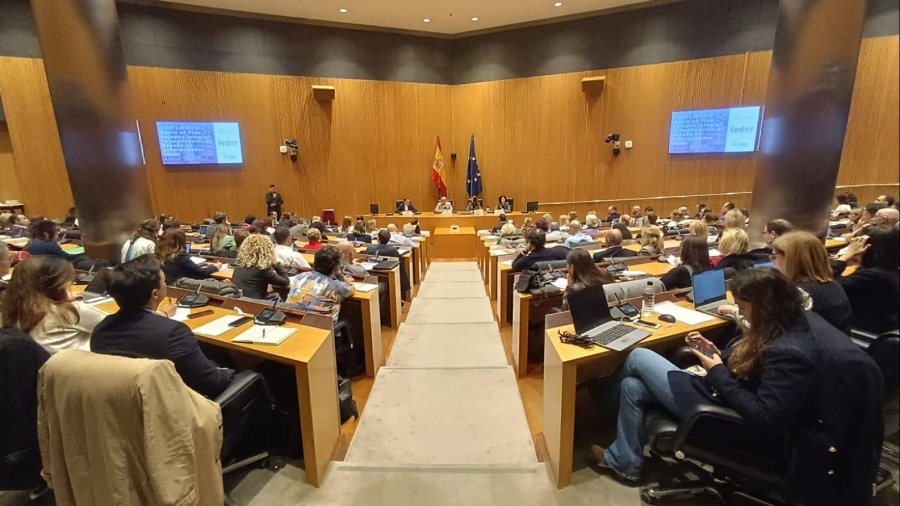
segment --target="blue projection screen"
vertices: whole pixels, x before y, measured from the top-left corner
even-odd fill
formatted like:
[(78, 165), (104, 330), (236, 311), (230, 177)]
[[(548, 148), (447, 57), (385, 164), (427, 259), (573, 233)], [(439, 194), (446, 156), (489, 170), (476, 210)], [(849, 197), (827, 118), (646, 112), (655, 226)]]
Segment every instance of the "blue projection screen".
[(669, 154), (710, 153), (744, 153), (756, 151), (758, 144), (762, 106), (732, 108), (682, 111), (672, 111), (669, 144)]
[(242, 148), (239, 124), (235, 122), (157, 122), (157, 130), (163, 165), (227, 164), (243, 164)]

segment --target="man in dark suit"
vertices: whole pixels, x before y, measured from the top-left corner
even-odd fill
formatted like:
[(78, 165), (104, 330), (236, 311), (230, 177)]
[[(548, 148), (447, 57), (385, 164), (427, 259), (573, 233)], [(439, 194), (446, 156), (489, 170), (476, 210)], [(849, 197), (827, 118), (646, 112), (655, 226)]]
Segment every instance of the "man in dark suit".
[(565, 260), (571, 249), (564, 246), (558, 246), (550, 248), (545, 248), (546, 237), (544, 231), (540, 229), (532, 229), (525, 234), (526, 246), (513, 261), (511, 269), (515, 272), (520, 272), (531, 267), (540, 262), (546, 261)]
[(173, 362), (177, 371), (187, 386), (208, 397), (215, 397), (227, 388), (233, 378), (234, 370), (219, 367), (202, 353), (191, 330), (183, 323), (169, 319), (168, 314), (174, 314), (174, 305), (157, 312), (156, 307), (166, 296), (165, 276), (158, 261), (151, 255), (145, 255), (115, 267), (110, 275), (108, 290), (120, 308), (117, 313), (107, 316), (94, 330), (91, 340), (91, 350), (98, 353), (154, 359), (166, 359)]
[(409, 198), (405, 198), (404, 200), (397, 205), (396, 211), (398, 214), (406, 212), (411, 212), (415, 213), (419, 211), (412, 205), (412, 204)]
[[(376, 255), (401, 259), (401, 255), (397, 247), (390, 245), (391, 235), (388, 230), (383, 229), (378, 232), (378, 243), (367, 246), (366, 255)], [(403, 261), (401, 261), (399, 266), (400, 272), (401, 291), (404, 298), (407, 291), (411, 289), (409, 278)]]
[(606, 238), (607, 248), (598, 252), (593, 255), (593, 260), (596, 262), (600, 262), (607, 258), (620, 258), (637, 256), (636, 252), (626, 249), (622, 247), (623, 235), (620, 230), (613, 228), (607, 231)]
[(277, 192), (273, 183), (269, 188), (269, 191), (266, 195), (267, 211), (266, 216), (270, 215), (272, 212), (276, 212), (279, 219), (282, 214), (283, 199), (280, 193)]

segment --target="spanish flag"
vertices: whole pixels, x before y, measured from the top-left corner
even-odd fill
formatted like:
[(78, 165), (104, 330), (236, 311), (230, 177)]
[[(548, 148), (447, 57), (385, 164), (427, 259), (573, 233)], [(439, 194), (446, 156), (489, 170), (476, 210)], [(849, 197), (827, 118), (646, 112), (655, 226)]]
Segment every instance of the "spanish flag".
[(439, 136), (438, 135), (436, 142), (436, 147), (435, 158), (432, 167), (432, 171), (431, 178), (438, 190), (440, 197), (447, 197), (446, 176), (444, 169), (444, 157), (443, 159), (441, 144)]

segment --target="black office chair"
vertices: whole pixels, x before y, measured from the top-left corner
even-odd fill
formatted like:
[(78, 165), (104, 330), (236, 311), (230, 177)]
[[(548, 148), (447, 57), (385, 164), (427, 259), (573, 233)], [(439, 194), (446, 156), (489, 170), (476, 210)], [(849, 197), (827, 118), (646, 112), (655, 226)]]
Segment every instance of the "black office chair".
[[(857, 329), (851, 329), (851, 337), (857, 345), (866, 350), (869, 355), (878, 364), (884, 379), (884, 416), (885, 440), (891, 442), (894, 446), (898, 445), (898, 414), (900, 414), (900, 330), (894, 330), (877, 336)], [(900, 456), (896, 449), (885, 445), (882, 449), (882, 453), (891, 457), (896, 461)]]
[(223, 424), (223, 441), (220, 455), (223, 467), (223, 475), (258, 462), (263, 462), (269, 458), (268, 448), (274, 443), (268, 439), (271, 432), (267, 426), (275, 404), (274, 400), (262, 375), (257, 372), (248, 370), (236, 374), (230, 386), (214, 399), (221, 409)]
[(0, 329), (0, 422), (0, 486), (0, 490), (18, 490), (41, 489), (44, 483), (40, 475), (42, 465), (38, 442), (37, 419), (37, 387), (38, 371), (51, 356), (28, 335), (21, 331), (10, 328)]

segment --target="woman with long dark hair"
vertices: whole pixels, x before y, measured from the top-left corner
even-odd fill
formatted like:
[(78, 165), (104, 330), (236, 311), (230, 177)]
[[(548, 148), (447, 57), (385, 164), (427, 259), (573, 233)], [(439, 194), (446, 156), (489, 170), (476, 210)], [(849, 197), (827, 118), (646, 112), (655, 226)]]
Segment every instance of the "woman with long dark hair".
[(173, 285), (181, 278), (200, 279), (207, 279), (220, 268), (217, 264), (209, 263), (202, 265), (195, 264), (186, 248), (187, 244), (185, 233), (179, 228), (171, 228), (164, 233), (157, 246), (155, 255), (162, 265), (162, 269), (165, 274), (166, 284)]
[(89, 350), (89, 342), (94, 327), (102, 321), (105, 314), (81, 302), (74, 301), (67, 291), (75, 279), (75, 270), (69, 262), (53, 256), (40, 255), (29, 258), (18, 264), (3, 298), (2, 323), (4, 327), (14, 327), (28, 334), (50, 353), (66, 349), (80, 349)]
[[(593, 444), (590, 451), (599, 465), (634, 483), (640, 480), (644, 466), (643, 447), (647, 441), (643, 423), (648, 407), (660, 406), (677, 418), (686, 419), (698, 404), (719, 404), (736, 410), (751, 431), (788, 436), (789, 468), (797, 471), (787, 478), (792, 492), (805, 504), (822, 504), (823, 493), (829, 504), (860, 504), (855, 499), (870, 493), (880, 447), (881, 399), (878, 366), (843, 334), (815, 313), (803, 311), (801, 291), (782, 274), (775, 269), (751, 269), (739, 272), (733, 279), (730, 288), (741, 315), (748, 321), (749, 328), (722, 351), (696, 331), (685, 337), (707, 374), (704, 379), (681, 370), (661, 356), (643, 347), (633, 350), (624, 363), (616, 439), (607, 449)], [(842, 364), (837, 378), (831, 368), (836, 364)], [(828, 449), (839, 445), (840, 451)]]
[(563, 302), (563, 309), (568, 309), (567, 295), (589, 287), (611, 283), (615, 282), (612, 276), (607, 270), (600, 268), (595, 264), (591, 255), (588, 251), (583, 248), (571, 249), (567, 256), (567, 285), (565, 295)]
[(680, 264), (672, 269), (663, 276), (661, 280), (667, 290), (672, 290), (690, 287), (692, 284), (692, 275), (713, 268), (709, 256), (708, 244), (705, 237), (697, 237), (691, 236), (685, 238), (681, 244)]

